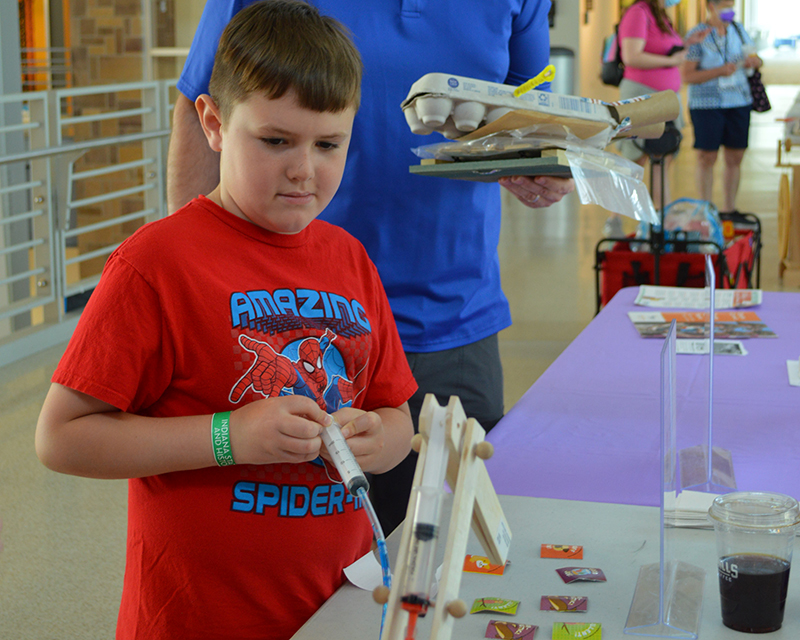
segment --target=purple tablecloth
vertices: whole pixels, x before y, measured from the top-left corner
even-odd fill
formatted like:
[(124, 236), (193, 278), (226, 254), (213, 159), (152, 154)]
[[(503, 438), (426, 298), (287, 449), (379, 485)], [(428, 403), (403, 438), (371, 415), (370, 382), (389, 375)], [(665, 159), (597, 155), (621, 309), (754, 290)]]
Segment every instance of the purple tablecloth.
[[(660, 355), (663, 339), (640, 337), (626, 312), (653, 310), (633, 305), (638, 287), (621, 290), (603, 310), (546, 371), (490, 433), (487, 439), (495, 445), (495, 455), (486, 463), (497, 492), (501, 494), (645, 505), (660, 504)], [(776, 491), (800, 498), (800, 388), (788, 385), (786, 360), (800, 357), (800, 294), (765, 292), (762, 306), (751, 308), (779, 337), (744, 340), (747, 356), (718, 356), (714, 358), (714, 446), (731, 450), (738, 489)], [(681, 355), (677, 357), (677, 398), (678, 448), (705, 444), (708, 415), (708, 357)]]

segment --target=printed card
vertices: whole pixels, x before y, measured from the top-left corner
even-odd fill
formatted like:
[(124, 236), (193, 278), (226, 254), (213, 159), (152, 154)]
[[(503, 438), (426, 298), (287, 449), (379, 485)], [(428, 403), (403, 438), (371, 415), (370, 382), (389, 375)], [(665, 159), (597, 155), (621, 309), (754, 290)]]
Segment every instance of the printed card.
[(505, 566), (501, 565), (492, 564), (487, 557), (467, 554), (465, 558), (463, 569), (466, 572), (479, 573), (495, 575), (503, 575)]
[(601, 640), (601, 623), (580, 623), (560, 622), (553, 625), (552, 640), (592, 639), (593, 640)]
[(606, 578), (603, 571), (597, 568), (573, 567), (564, 567), (555, 570), (566, 584), (576, 581), (600, 581), (605, 582)]
[(540, 610), (545, 611), (570, 612), (586, 612), (588, 608), (588, 598), (575, 596), (541, 596)]
[(500, 613), (508, 615), (516, 615), (520, 601), (510, 600), (493, 597), (476, 598), (469, 613), (489, 612)]
[(485, 635), (486, 638), (501, 638), (505, 640), (533, 640), (539, 626), (528, 624), (524, 624), (494, 620), (490, 620)]
[(558, 558), (583, 559), (583, 547), (578, 545), (565, 545), (543, 544), (541, 546), (540, 558)]

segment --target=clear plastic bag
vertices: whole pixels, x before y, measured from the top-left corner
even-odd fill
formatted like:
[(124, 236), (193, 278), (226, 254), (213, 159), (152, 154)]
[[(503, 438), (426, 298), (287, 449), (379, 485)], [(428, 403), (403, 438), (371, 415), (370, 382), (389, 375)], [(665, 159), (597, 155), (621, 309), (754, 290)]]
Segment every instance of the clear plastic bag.
[(566, 151), (578, 195), (583, 204), (597, 204), (609, 210), (635, 219), (645, 223), (655, 223), (659, 222), (652, 200), (643, 181), (643, 168), (618, 155), (590, 148), (570, 146)]

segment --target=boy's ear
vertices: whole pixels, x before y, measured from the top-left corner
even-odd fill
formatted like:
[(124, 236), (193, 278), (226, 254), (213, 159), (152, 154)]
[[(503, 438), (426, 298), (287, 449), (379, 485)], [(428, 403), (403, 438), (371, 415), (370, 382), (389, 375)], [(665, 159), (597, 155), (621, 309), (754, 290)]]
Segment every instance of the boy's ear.
[(209, 145), (212, 150), (216, 152), (220, 152), (222, 147), (222, 119), (219, 109), (209, 94), (202, 94), (195, 100), (195, 105), (199, 118), (201, 124)]

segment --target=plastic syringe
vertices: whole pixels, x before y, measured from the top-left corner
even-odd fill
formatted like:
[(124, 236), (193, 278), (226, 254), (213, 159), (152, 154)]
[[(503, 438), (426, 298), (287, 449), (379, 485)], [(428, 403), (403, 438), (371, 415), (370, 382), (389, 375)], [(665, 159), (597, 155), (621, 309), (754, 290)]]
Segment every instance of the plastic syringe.
[(332, 461), (349, 493), (355, 497), (358, 493), (359, 489), (363, 488), (365, 492), (369, 490), (369, 484), (356, 459), (341, 432), (341, 427), (332, 415), (332, 424), (322, 430), (321, 438), (331, 457)]

